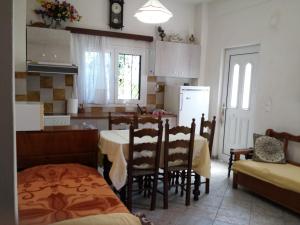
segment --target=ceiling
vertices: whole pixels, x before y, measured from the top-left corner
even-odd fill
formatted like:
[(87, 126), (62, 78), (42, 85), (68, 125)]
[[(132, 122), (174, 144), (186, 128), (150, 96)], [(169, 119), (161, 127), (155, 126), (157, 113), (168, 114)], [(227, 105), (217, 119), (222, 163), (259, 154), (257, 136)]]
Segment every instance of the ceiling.
[(214, 0), (176, 0), (176, 1), (184, 3), (191, 3), (195, 4), (205, 2), (209, 2)]

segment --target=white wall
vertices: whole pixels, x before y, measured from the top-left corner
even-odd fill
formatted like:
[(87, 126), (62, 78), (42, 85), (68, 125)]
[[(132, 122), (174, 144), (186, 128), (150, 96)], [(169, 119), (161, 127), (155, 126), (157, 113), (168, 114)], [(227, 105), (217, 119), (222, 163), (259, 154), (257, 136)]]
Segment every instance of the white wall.
[(15, 70), (18, 72), (22, 72), (26, 71), (26, 1), (22, 0), (16, 0), (14, 6), (15, 13), (14, 14), (14, 30), (15, 34), (16, 34), (14, 38), (15, 52)]
[(1, 173), (0, 180), (0, 224), (11, 225), (16, 224), (17, 212), (17, 207), (16, 200), (17, 196), (16, 191), (16, 177), (15, 142), (14, 135), (15, 137), (14, 126), (14, 80), (13, 39), (13, 1), (1, 1), (0, 6), (1, 10), (0, 17), (1, 39), (0, 46), (1, 51), (0, 56), (1, 67), (0, 86), (0, 94), (1, 110), (0, 123), (1, 127), (0, 136), (0, 169)]
[[(86, 1), (80, 0), (69, 0), (69, 2), (74, 5), (82, 17), (82, 20), (78, 23), (71, 24), (70, 26), (104, 30), (109, 30), (109, 0), (90, 0)], [(175, 16), (168, 22), (162, 25), (166, 32), (180, 33), (184, 38), (190, 34), (194, 33), (194, 24), (195, 6), (192, 4), (187, 4), (178, 2), (174, 2), (174, 0), (162, 0), (162, 2)], [(148, 25), (140, 22), (133, 16), (136, 12), (147, 0), (125, 0), (124, 11), (124, 26), (123, 32), (154, 36), (156, 33), (155, 25)], [(31, 21), (35, 22), (41, 19), (32, 11), (39, 6), (36, 0), (27, 0), (27, 25)], [(112, 30), (116, 32), (121, 30)]]
[[(285, 131), (300, 135), (300, 69), (299, 65), (300, 59), (300, 29), (299, 25), (300, 17), (300, 0), (294, 0), (284, 1), (280, 0), (228, 0), (209, 3), (207, 8), (208, 20), (208, 29), (204, 84), (212, 87), (210, 115), (220, 115), (220, 105), (222, 74), (220, 70), (222, 67), (222, 59), (225, 48), (255, 44), (261, 44), (260, 63), (260, 70), (257, 75), (258, 77), (256, 99), (255, 121), (254, 128), (256, 132), (264, 133), (267, 128), (272, 128), (279, 131)], [(272, 105), (269, 113), (265, 109), (265, 104), (271, 101)], [(215, 145), (214, 154), (221, 150), (216, 139)], [(300, 154), (298, 150), (298, 154), (294, 153), (293, 157), (300, 161)]]

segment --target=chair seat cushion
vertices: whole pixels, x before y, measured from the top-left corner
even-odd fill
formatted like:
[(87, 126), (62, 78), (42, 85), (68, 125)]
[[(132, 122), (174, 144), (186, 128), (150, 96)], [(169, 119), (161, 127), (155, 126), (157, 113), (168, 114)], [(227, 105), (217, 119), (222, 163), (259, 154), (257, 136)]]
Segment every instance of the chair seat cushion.
[(288, 164), (278, 164), (270, 163), (258, 162), (251, 160), (242, 160), (234, 162), (233, 169), (236, 172), (240, 172), (252, 176), (256, 178), (272, 184), (281, 188), (300, 193), (300, 167), (298, 166), (287, 163)]

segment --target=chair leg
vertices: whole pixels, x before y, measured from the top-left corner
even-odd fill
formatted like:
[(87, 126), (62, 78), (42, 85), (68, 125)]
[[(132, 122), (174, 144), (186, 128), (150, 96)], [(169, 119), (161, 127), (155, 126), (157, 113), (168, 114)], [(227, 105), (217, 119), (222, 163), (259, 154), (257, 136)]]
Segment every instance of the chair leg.
[(143, 193), (142, 192), (144, 180), (144, 177), (140, 177), (136, 179), (138, 179), (138, 182), (139, 194)]
[(233, 158), (233, 154), (231, 151), (228, 165), (228, 179), (230, 176), (231, 170)]
[(177, 170), (175, 173), (176, 178), (175, 179), (175, 186), (176, 184), (175, 190), (175, 194), (178, 194), (179, 178), (179, 173)]
[(144, 179), (144, 199), (147, 195), (148, 181), (148, 176), (145, 176)]
[(164, 174), (163, 183), (163, 189), (164, 187), (163, 196), (163, 201), (164, 201), (163, 205), (164, 209), (168, 209), (168, 194), (170, 181), (169, 176), (169, 172), (165, 172)]
[(186, 193), (186, 206), (189, 206), (190, 205), (190, 201), (191, 187), (191, 172), (189, 169), (187, 172), (187, 178)]
[(181, 176), (181, 198), (183, 196), (184, 192), (185, 177), (185, 172), (183, 169)]
[(152, 190), (151, 205), (151, 209), (152, 211), (155, 210), (156, 206), (156, 196), (157, 190), (158, 176), (156, 175), (154, 175), (153, 185)]
[(209, 194), (210, 190), (210, 180), (211, 179), (207, 178), (206, 179), (205, 185), (206, 183), (205, 192), (207, 194)]
[(132, 210), (132, 182), (133, 184), (132, 180), (128, 180), (127, 187), (127, 202), (126, 200), (128, 210), (131, 212)]

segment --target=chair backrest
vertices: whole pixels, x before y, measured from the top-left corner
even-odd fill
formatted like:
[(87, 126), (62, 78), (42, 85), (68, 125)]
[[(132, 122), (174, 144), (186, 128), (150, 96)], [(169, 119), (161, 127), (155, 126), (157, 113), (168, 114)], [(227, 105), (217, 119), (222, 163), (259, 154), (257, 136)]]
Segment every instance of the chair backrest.
[[(116, 129), (114, 130), (123, 129), (129, 129), (130, 125), (134, 122), (134, 116), (112, 116), (111, 112), (109, 112), (109, 130), (111, 130)], [(121, 124), (124, 127), (120, 128)]]
[(213, 145), (214, 137), (216, 122), (216, 117), (214, 116), (212, 121), (206, 120), (205, 119), (204, 115), (203, 113), (201, 119), (200, 132), (200, 136), (204, 137), (208, 140), (209, 144), (210, 157), (212, 154), (212, 149)]
[[(154, 171), (158, 173), (159, 167), (162, 138), (162, 134), (163, 130), (162, 121), (158, 125), (158, 129), (146, 129), (134, 130), (135, 127), (134, 124), (131, 124), (129, 138), (130, 138), (129, 147), (128, 165), (127, 166), (129, 179), (131, 179), (132, 171), (134, 169), (145, 169)], [(149, 141), (142, 140), (149, 138)]]
[[(165, 170), (170, 169), (174, 166), (174, 167), (179, 166), (186, 166), (186, 169), (191, 170), (192, 166), (192, 161), (194, 145), (195, 133), (195, 119), (193, 119), (190, 129), (189, 127), (180, 126), (174, 127), (170, 129), (169, 126), (169, 120), (166, 120), (165, 129), (164, 155), (164, 166)], [(189, 139), (186, 138), (185, 135), (190, 135)]]
[(161, 121), (161, 116), (158, 116), (158, 118), (154, 118), (153, 116), (141, 116), (141, 117), (136, 114), (134, 117), (135, 125), (135, 126), (137, 129), (140, 128), (153, 128), (153, 127), (158, 125)]

